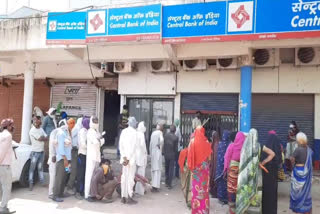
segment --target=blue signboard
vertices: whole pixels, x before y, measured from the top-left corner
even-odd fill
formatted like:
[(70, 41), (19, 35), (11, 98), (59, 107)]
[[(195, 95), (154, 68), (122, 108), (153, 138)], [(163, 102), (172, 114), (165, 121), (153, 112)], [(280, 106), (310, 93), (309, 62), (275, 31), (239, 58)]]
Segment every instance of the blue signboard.
[(85, 26), (86, 12), (74, 12), (70, 13), (50, 13), (48, 14), (46, 42), (48, 44), (84, 44), (86, 36), (85, 33)]
[(155, 5), (151, 5), (138, 7), (124, 8), (115, 8), (104, 10), (92, 10), (88, 11), (87, 20), (87, 42), (95, 42), (102, 41), (106, 42), (127, 41), (154, 40), (160, 41), (161, 37), (161, 22), (162, 18), (161, 11), (161, 4), (157, 4)]

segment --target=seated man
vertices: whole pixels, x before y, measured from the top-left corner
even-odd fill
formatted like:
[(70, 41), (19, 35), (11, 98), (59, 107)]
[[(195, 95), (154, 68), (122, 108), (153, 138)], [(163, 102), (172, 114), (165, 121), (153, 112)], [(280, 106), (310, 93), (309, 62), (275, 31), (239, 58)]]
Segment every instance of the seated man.
[(99, 167), (95, 169), (92, 177), (90, 189), (90, 198), (88, 198), (88, 201), (93, 202), (97, 200), (102, 200), (104, 197), (106, 200), (102, 202), (109, 203), (113, 202), (112, 199), (112, 195), (118, 184), (119, 185), (120, 184), (115, 178), (111, 169), (111, 161), (109, 160), (102, 160)]

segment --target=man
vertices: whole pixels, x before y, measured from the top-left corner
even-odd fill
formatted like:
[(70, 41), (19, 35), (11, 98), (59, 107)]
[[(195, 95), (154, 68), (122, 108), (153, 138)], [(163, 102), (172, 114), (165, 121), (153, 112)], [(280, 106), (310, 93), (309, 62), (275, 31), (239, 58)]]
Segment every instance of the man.
[[(147, 164), (147, 154), (148, 156), (146, 145), (145, 136), (146, 128), (143, 121), (138, 124), (137, 133), (137, 141), (136, 158), (137, 170), (137, 174), (143, 177), (145, 176), (145, 171)], [(145, 191), (144, 185), (140, 182), (138, 182), (136, 183), (135, 192), (140, 195), (144, 195)]]
[(120, 159), (120, 163), (124, 166), (122, 167), (121, 186), (121, 191), (122, 203), (134, 204), (138, 203), (133, 199), (133, 190), (135, 183), (134, 179), (136, 171), (136, 159), (137, 137), (137, 133), (136, 128), (137, 122), (134, 117), (129, 117), (128, 122), (128, 128), (124, 129), (121, 134), (119, 142), (120, 153), (121, 155)]
[(165, 166), (166, 180), (166, 184), (168, 188), (168, 189), (172, 189), (172, 181), (174, 173), (174, 167), (178, 150), (178, 144), (179, 138), (175, 135), (176, 129), (177, 128), (173, 125), (171, 125), (170, 128), (170, 132), (165, 135), (164, 140), (163, 152), (165, 159)]
[(94, 170), (98, 167), (101, 161), (100, 147), (103, 146), (103, 145), (105, 141), (103, 137), (104, 136), (99, 133), (99, 122), (97, 117), (91, 117), (90, 122), (90, 127), (87, 134), (87, 152), (85, 182), (85, 198), (88, 199), (89, 197), (91, 181)]
[(102, 202), (108, 203), (112, 203), (112, 196), (114, 191), (119, 183), (115, 178), (113, 172), (111, 168), (111, 164), (110, 160), (102, 160), (100, 167), (96, 168), (93, 174), (91, 182), (90, 195), (89, 202), (93, 202), (97, 200), (100, 200), (107, 199)]
[(68, 182), (67, 189), (69, 194), (73, 195), (76, 193), (74, 189), (75, 187), (75, 183), (77, 175), (77, 170), (78, 152), (78, 136), (79, 132), (82, 127), (82, 118), (78, 118), (77, 122), (74, 128), (73, 127), (71, 132), (72, 142), (72, 149), (71, 170), (70, 177)]
[(117, 155), (119, 159), (120, 157), (119, 142), (122, 130), (128, 127), (128, 119), (129, 115), (128, 111), (128, 107), (127, 105), (123, 105), (123, 109), (121, 114), (119, 115), (118, 122), (118, 133), (117, 142), (118, 140), (117, 145)]
[(178, 161), (180, 154), (180, 152), (183, 148), (182, 141), (182, 137), (180, 127), (180, 123), (179, 119), (176, 119), (175, 122), (176, 130), (175, 134), (178, 138), (179, 139), (178, 142), (178, 153), (176, 158), (175, 167), (175, 175), (178, 179), (179, 178), (180, 170), (179, 164)]
[(33, 190), (34, 180), (34, 172), (37, 165), (39, 180), (42, 185), (45, 185), (44, 180), (43, 168), (44, 160), (44, 145), (48, 138), (47, 135), (41, 127), (41, 117), (39, 116), (35, 116), (34, 119), (34, 125), (31, 129), (29, 133), (32, 148), (30, 158), (31, 158), (31, 162), (29, 170), (29, 190), (31, 191)]
[(54, 194), (52, 200), (58, 202), (63, 202), (64, 193), (65, 183), (66, 185), (67, 174), (69, 170), (71, 159), (71, 148), (72, 150), (71, 142), (71, 138), (69, 134), (69, 128), (66, 120), (62, 120), (59, 124), (60, 128), (57, 134), (57, 143), (58, 143), (56, 151), (56, 174), (54, 188)]
[(76, 198), (79, 199), (83, 199), (84, 195), (85, 181), (86, 163), (87, 147), (87, 133), (89, 128), (90, 120), (89, 118), (85, 117), (84, 117), (82, 121), (82, 127), (79, 132), (78, 137), (79, 150), (78, 151), (77, 171), (77, 191)]
[(286, 170), (287, 172), (291, 172), (293, 168), (292, 164), (290, 160), (291, 156), (292, 158), (293, 153), (298, 146), (296, 139), (296, 135), (300, 132), (299, 131), (298, 127), (295, 121), (291, 121), (290, 125), (289, 126), (288, 136), (288, 140), (286, 148), (285, 162)]
[(201, 112), (199, 111), (196, 112), (196, 116), (192, 121), (192, 128), (194, 131), (197, 127), (202, 125), (201, 118), (200, 120), (201, 114)]
[(158, 124), (156, 128), (157, 130), (153, 132), (151, 136), (150, 145), (151, 163), (151, 168), (152, 184), (151, 182), (152, 188), (151, 192), (159, 192), (161, 179), (162, 163), (162, 150), (164, 141), (163, 136), (163, 125)]
[(0, 214), (4, 214), (15, 213), (15, 211), (10, 211), (7, 207), (8, 202), (10, 198), (12, 185), (12, 175), (11, 168), (12, 160), (14, 156), (14, 154), (12, 146), (12, 134), (14, 130), (14, 123), (12, 119), (5, 119), (1, 121), (0, 136), (0, 181), (2, 192), (2, 199), (0, 207)]
[(44, 118), (43, 122), (42, 127), (45, 132), (47, 136), (50, 136), (51, 132), (55, 129), (57, 128), (57, 124), (55, 114), (56, 114), (56, 110), (55, 108), (51, 108), (46, 112), (47, 114), (48, 115)]
[(52, 131), (49, 138), (49, 155), (47, 164), (49, 165), (49, 189), (48, 194), (50, 199), (52, 199), (54, 194), (53, 190), (54, 190), (55, 177), (56, 171), (56, 154), (57, 138), (57, 134), (59, 130), (59, 128), (57, 128)]

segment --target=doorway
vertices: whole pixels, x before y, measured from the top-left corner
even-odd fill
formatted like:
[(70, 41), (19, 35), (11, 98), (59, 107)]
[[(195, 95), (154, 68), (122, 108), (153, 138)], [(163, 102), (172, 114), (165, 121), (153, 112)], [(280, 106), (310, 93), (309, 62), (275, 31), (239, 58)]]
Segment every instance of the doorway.
[(110, 146), (115, 145), (117, 135), (118, 127), (118, 121), (120, 105), (120, 96), (117, 91), (105, 91), (104, 120), (104, 125), (103, 127), (106, 132), (105, 141), (105, 145)]
[(128, 98), (127, 102), (129, 105), (129, 115), (135, 117), (138, 122), (144, 121), (147, 130), (145, 135), (147, 143), (147, 148), (149, 148), (149, 144), (151, 133), (155, 130), (158, 123), (164, 124), (165, 131), (169, 126), (173, 124), (174, 116), (174, 99), (148, 98)]

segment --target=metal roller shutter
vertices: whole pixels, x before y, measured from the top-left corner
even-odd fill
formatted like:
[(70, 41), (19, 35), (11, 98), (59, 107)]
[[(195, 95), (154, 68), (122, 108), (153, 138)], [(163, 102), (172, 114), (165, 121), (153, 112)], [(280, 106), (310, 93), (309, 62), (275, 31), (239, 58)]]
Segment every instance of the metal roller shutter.
[(314, 134), (314, 95), (305, 95), (273, 94), (254, 94), (252, 97), (252, 127), (257, 129), (259, 134), (259, 141), (264, 142), (266, 141), (269, 130), (276, 130), (283, 144), (287, 141), (287, 136), (289, 125), (292, 120), (296, 121), (300, 131), (305, 132), (308, 137), (310, 146), (313, 144)]
[(56, 108), (61, 101), (62, 105), (61, 111), (65, 111), (69, 116), (73, 117), (77, 117), (82, 115), (89, 116), (96, 115), (97, 88), (93, 85), (84, 83), (58, 83), (52, 87), (52, 99), (51, 106)]
[(212, 94), (182, 94), (181, 105), (182, 112), (183, 111), (200, 111), (221, 112), (229, 112), (238, 113), (238, 94), (214, 94), (210, 93)]

